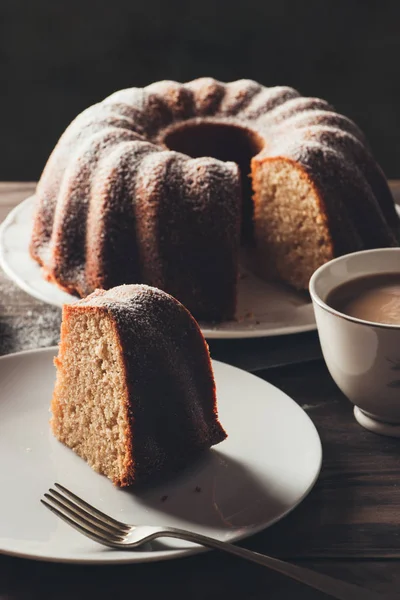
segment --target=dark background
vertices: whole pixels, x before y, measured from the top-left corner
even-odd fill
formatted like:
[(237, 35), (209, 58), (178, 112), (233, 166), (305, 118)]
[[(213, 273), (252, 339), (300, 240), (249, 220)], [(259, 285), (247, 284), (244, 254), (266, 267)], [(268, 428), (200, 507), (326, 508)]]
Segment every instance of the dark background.
[(67, 124), (84, 108), (120, 88), (145, 85), (159, 79), (189, 80), (199, 76), (212, 76), (226, 81), (244, 77), (255, 79), (266, 85), (291, 85), (305, 95), (319, 96), (328, 100), (340, 111), (354, 119), (365, 131), (378, 159), (389, 177), (400, 177), (400, 1), (262, 0), (233, 1), (213, 0), (182, 1), (172, 0), (0, 0), (0, 74), (1, 78), (0, 107), (0, 180), (24, 180), (37, 179), (51, 150)]

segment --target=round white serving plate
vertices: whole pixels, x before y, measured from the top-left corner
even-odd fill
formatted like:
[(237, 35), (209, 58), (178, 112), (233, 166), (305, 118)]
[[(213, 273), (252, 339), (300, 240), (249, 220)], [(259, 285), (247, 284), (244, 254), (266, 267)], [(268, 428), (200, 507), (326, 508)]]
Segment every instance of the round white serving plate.
[(206, 453), (197, 462), (167, 481), (145, 488), (124, 490), (117, 488), (106, 478), (96, 473), (80, 458), (54, 438), (49, 427), (49, 407), (55, 376), (53, 361), (57, 348), (45, 349), (0, 357), (0, 553), (47, 561), (83, 563), (124, 563), (165, 560), (197, 553), (205, 549), (176, 539), (156, 542), (138, 551), (114, 551), (101, 546), (78, 533), (46, 509), (39, 500), (54, 482), (61, 483), (100, 509), (120, 520), (137, 524), (160, 525), (185, 528), (226, 541), (235, 541), (251, 535), (271, 525), (297, 506), (312, 488), (320, 471), (322, 452), (319, 436), (309, 417), (292, 399), (270, 384), (240, 369), (214, 361), (220, 419), (228, 434), (226, 440)]
[[(238, 287), (238, 298), (237, 319), (216, 324), (200, 323), (203, 334), (209, 339), (246, 338), (265, 337), (305, 332), (316, 329), (312, 303), (306, 294), (298, 293), (284, 286), (268, 283), (243, 268)], [(61, 307), (65, 303), (75, 302), (77, 298), (65, 292), (43, 278), (40, 267), (30, 256), (29, 252), (34, 206), (34, 198), (30, 197), (15, 207), (9, 214), (0, 227), (0, 264), (8, 276), (21, 288), (32, 296), (47, 303)]]

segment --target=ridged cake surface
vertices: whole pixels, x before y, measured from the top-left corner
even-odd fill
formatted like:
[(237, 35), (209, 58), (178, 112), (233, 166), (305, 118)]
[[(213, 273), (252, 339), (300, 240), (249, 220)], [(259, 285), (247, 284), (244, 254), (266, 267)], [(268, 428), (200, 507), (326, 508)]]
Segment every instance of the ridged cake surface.
[(182, 301), (198, 319), (219, 320), (235, 316), (239, 248), (241, 243), (251, 247), (255, 269), (268, 278), (275, 278), (300, 289), (307, 288), (310, 275), (319, 265), (338, 255), (360, 249), (399, 245), (400, 224), (386, 179), (373, 156), (364, 135), (352, 121), (336, 112), (324, 99), (302, 97), (295, 89), (282, 86), (267, 88), (250, 79), (225, 83), (203, 77), (185, 84), (169, 81), (119, 91), (80, 114), (66, 130), (51, 155), (36, 189), (37, 207), (30, 254), (42, 265), (45, 275), (65, 290), (83, 297), (98, 287), (107, 288), (124, 283), (142, 282), (164, 289)]
[(64, 305), (59, 354), (55, 360), (57, 377), (52, 403), (52, 429), (57, 438), (84, 459), (97, 471), (109, 477), (117, 485), (124, 486), (148, 479), (159, 473), (178, 470), (203, 451), (225, 439), (226, 434), (218, 420), (214, 377), (207, 345), (195, 320), (183, 305), (163, 291), (144, 285), (123, 285), (106, 291), (97, 290), (87, 297), (71, 305)]

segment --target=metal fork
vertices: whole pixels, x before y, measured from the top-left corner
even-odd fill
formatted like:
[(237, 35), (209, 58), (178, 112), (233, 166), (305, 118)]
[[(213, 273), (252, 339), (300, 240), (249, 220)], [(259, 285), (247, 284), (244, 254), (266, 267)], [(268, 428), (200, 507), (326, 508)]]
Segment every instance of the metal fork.
[(123, 523), (109, 516), (95, 508), (60, 484), (54, 483), (57, 489), (50, 489), (41, 501), (47, 508), (79, 532), (102, 545), (116, 549), (131, 550), (137, 549), (144, 544), (163, 537), (175, 538), (199, 544), (206, 547), (221, 550), (264, 566), (339, 600), (383, 600), (384, 595), (333, 578), (250, 550), (196, 533), (175, 528), (140, 525), (136, 526)]

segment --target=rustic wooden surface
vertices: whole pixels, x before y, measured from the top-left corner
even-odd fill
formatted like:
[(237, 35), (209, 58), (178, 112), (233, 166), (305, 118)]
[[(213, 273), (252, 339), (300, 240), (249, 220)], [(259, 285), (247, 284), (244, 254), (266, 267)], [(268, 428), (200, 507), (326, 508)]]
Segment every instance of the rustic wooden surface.
[[(260, 371), (263, 362), (256, 361), (259, 375), (285, 391), (305, 409), (315, 423), (322, 440), (324, 455), (322, 471), (318, 482), (308, 498), (283, 521), (243, 542), (246, 547), (285, 558), (314, 569), (383, 592), (400, 592), (400, 441), (371, 434), (359, 427), (353, 419), (351, 407), (332, 381), (322, 360), (318, 359), (316, 334), (308, 334), (302, 338), (287, 337), (277, 345), (276, 339), (237, 343), (233, 352), (230, 346), (217, 343), (211, 346), (213, 355), (244, 365), (249, 364), (248, 356), (267, 355), (286, 347), (288, 351), (303, 338), (311, 362)], [(0, 556), (0, 600), (27, 598), (72, 598), (145, 597), (150, 600), (166, 597), (220, 600), (221, 596), (234, 599), (321, 599), (326, 597), (267, 570), (218, 553), (214, 552), (177, 561), (143, 565), (99, 567), (60, 565)], [(0, 273), (0, 354), (57, 343), (61, 311), (33, 299), (13, 285), (4, 275)], [(32, 192), (34, 184), (0, 183), (0, 220), (17, 203)], [(394, 182), (393, 188), (400, 197), (400, 182)]]

